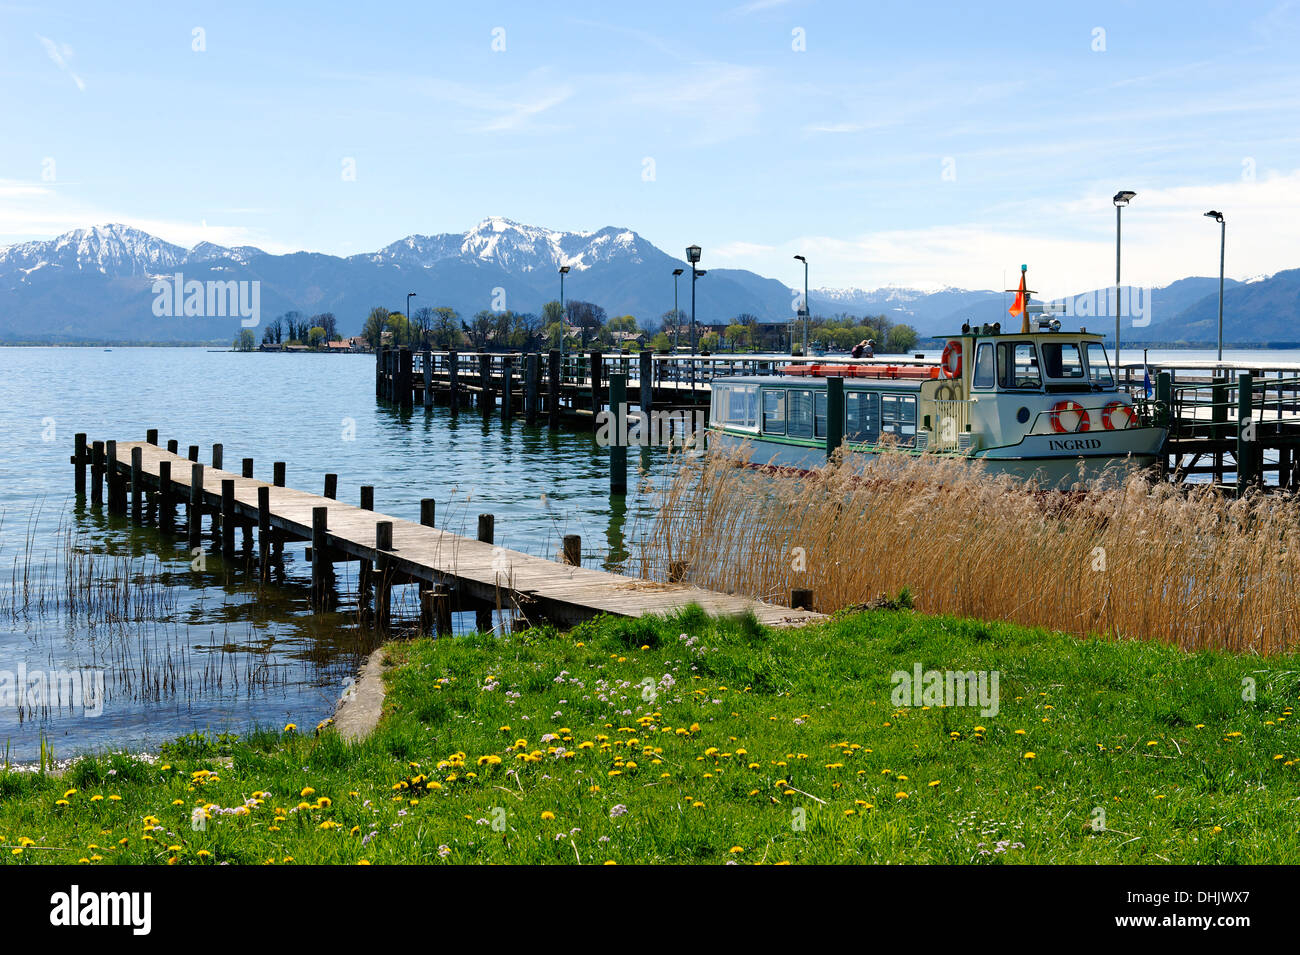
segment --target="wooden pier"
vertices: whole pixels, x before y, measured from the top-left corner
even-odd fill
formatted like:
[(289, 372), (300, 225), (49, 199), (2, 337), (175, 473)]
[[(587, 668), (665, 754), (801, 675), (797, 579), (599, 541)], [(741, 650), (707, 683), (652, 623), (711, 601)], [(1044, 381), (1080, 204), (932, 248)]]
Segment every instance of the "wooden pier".
[[(161, 532), (187, 536), (190, 547), (202, 546), (204, 514), (209, 516), (209, 530), (227, 559), (236, 556), (236, 532), (243, 531), (246, 551), (254, 529), (258, 539), (256, 562), (264, 579), (285, 541), (311, 541), (313, 603), (327, 608), (334, 598), (334, 564), (344, 561), (360, 562), (360, 604), (373, 609), (378, 625), (387, 626), (391, 616), (391, 587), (407, 583), (419, 585), (421, 629), (448, 634), (452, 612), (474, 610), (481, 629), (490, 628), (494, 610), (523, 625), (545, 621), (567, 626), (604, 614), (632, 617), (671, 613), (695, 603), (714, 616), (750, 613), (771, 626), (800, 625), (822, 619), (817, 613), (699, 589), (684, 583), (658, 583), (580, 566), (580, 542), (574, 535), (564, 539), (564, 564), (495, 546), (493, 515), (480, 515), (477, 541), (436, 528), (433, 499), (422, 500), (419, 523), (374, 511), (374, 488), (363, 487), (359, 507), (335, 500), (337, 477), (326, 474), (323, 496), (285, 486), (285, 463), (274, 462), (272, 483), (253, 478), (253, 459), (243, 458), (240, 474), (222, 469), (223, 446), (213, 445), (211, 466), (199, 462), (197, 445), (184, 457), (175, 441), (162, 448), (152, 430), (144, 442), (87, 442), (85, 433), (76, 435), (73, 459), (78, 499), (86, 496), (86, 471), (89, 467), (91, 504), (106, 504), (111, 513), (128, 514), (135, 523), (156, 522)], [(811, 604), (808, 594), (796, 591), (791, 598), (801, 608)], [(178, 509), (184, 508), (185, 522), (177, 522)]]

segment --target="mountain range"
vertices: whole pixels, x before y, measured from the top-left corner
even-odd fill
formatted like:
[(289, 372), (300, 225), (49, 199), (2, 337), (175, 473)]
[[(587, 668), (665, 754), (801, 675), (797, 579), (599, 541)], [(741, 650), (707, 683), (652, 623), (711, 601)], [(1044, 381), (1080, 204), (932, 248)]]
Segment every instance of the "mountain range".
[[(206, 242), (187, 249), (126, 225), (109, 224), (0, 248), (0, 341), (59, 342), (109, 341), (228, 342), (240, 332), (240, 318), (156, 315), (155, 281), (182, 275), (184, 282), (258, 282), (260, 318), (268, 321), (284, 311), (333, 312), (344, 335), (356, 333), (375, 304), (404, 311), (407, 291), (418, 293), (413, 307), (450, 305), (466, 317), (495, 306), (532, 313), (559, 296), (559, 267), (567, 264), (565, 296), (601, 304), (609, 316), (632, 314), (646, 327), (655, 327), (673, 303), (672, 269), (689, 267), (628, 228), (607, 227), (594, 232), (561, 232), (490, 216), (468, 232), (408, 236), (377, 251), (344, 257), (306, 252), (271, 254), (251, 246), (225, 247)], [(817, 289), (809, 292), (813, 314), (885, 315), (926, 335), (950, 332), (964, 323), (1008, 322), (1009, 295), (1000, 291), (946, 288), (934, 292), (892, 287), (879, 289)], [(1300, 341), (1300, 272), (1299, 268), (1247, 283), (1225, 282), (1225, 341), (1247, 344)], [(1217, 326), (1218, 278), (1190, 277), (1137, 296), (1136, 301), (1151, 324), (1124, 332), (1126, 340), (1168, 343), (1213, 342)], [(696, 312), (700, 322), (723, 322), (747, 312), (767, 323), (792, 318), (796, 292), (781, 282), (742, 269), (709, 269), (696, 285)], [(1099, 332), (1109, 325), (1106, 288), (1071, 296), (1066, 327), (1092, 323)], [(683, 275), (679, 285), (679, 308), (690, 310), (690, 281)]]

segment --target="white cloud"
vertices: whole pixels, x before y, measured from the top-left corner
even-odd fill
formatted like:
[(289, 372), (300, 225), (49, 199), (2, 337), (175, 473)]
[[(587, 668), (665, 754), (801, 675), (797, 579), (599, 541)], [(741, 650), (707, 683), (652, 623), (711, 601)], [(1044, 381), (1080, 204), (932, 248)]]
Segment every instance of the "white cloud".
[[(1115, 215), (1109, 187), (1055, 202), (1035, 202), (999, 209), (995, 219), (913, 229), (884, 230), (851, 236), (809, 235), (766, 246), (740, 242), (725, 243), (718, 252), (735, 251), (728, 264), (793, 282), (788, 259), (796, 252), (808, 255), (814, 286), (874, 288), (890, 285), (925, 288), (949, 286), (1001, 290), (1014, 283), (1021, 262), (1029, 265), (1031, 285), (1043, 297), (1053, 297), (1110, 285), (1115, 279)], [(1219, 248), (1218, 226), (1202, 214), (1212, 208), (1224, 213), (1227, 224), (1226, 274), (1241, 280), (1298, 266), (1295, 249), (1300, 248), (1300, 169), (1287, 173), (1261, 173), (1259, 180), (1198, 184), (1152, 189), (1129, 183), (1139, 193), (1123, 214), (1123, 282), (1160, 287), (1188, 275), (1217, 275)]]
[(49, 59), (62, 71), (68, 73), (80, 91), (84, 92), (86, 88), (84, 81), (71, 68), (70, 62), (75, 54), (68, 44), (61, 44), (49, 38), (38, 34), (37, 38), (44, 48)]

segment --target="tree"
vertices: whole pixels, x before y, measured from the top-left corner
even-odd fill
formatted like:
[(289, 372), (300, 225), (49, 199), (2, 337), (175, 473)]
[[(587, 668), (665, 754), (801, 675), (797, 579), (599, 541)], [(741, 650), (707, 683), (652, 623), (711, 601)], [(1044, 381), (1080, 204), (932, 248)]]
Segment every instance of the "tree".
[(606, 314), (603, 308), (592, 303), (581, 301), (566, 302), (565, 308), (569, 323), (579, 329), (580, 335), (580, 345), (584, 348), (593, 334), (598, 334), (606, 320)]
[(284, 318), (288, 332), (287, 340), (291, 342), (305, 339), (309, 327), (304, 320), (301, 312), (294, 310), (285, 313)]
[(918, 339), (918, 333), (908, 325), (900, 324), (892, 327), (888, 333), (886, 341), (886, 350), (890, 352), (906, 353), (912, 350)]
[(311, 328), (320, 327), (323, 331), (326, 337), (326, 341), (334, 341), (337, 333), (337, 324), (335, 316), (332, 312), (325, 312), (312, 316), (308, 323), (308, 336)]
[(437, 307), (433, 312), (431, 331), (431, 336), (434, 346), (441, 350), (448, 350), (457, 349), (461, 343), (462, 339), (460, 314), (454, 309), (449, 307)]
[(320, 347), (328, 341), (326, 330), (320, 325), (310, 328), (307, 338), (307, 343), (313, 347)]
[(563, 321), (564, 315), (564, 309), (558, 301), (553, 300), (547, 302), (543, 307), (541, 316), (543, 324), (548, 327), (552, 324)]
[(377, 349), (382, 343), (382, 333), (386, 330), (389, 314), (388, 309), (381, 307), (375, 307), (371, 311), (364, 324), (361, 334), (371, 347)]
[(700, 348), (702, 351), (715, 352), (720, 341), (720, 337), (717, 332), (709, 331), (700, 338)]
[(672, 348), (672, 343), (667, 333), (662, 331), (655, 335), (651, 342), (652, 349), (657, 353), (662, 354), (666, 354), (670, 352)]
[(392, 311), (387, 312), (386, 329), (391, 335), (391, 346), (410, 345), (412, 337), (412, 326), (404, 314), (400, 312)]
[(489, 310), (480, 310), (472, 319), (467, 331), (473, 351), (486, 352), (496, 323), (496, 315)]
[(255, 336), (251, 329), (243, 328), (240, 332), (238, 339), (235, 340), (234, 345), (235, 350), (243, 352), (250, 352), (256, 350), (257, 345)]

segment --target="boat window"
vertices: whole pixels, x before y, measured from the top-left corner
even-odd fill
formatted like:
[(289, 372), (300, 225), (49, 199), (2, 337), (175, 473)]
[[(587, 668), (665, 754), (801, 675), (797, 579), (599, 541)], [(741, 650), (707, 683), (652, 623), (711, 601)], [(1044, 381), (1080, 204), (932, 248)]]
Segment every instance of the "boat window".
[(995, 384), (995, 369), (993, 344), (985, 341), (977, 346), (972, 385), (975, 388), (993, 388)]
[(815, 394), (814, 401), (814, 417), (815, 437), (824, 439), (827, 435), (827, 410), (828, 396), (826, 392), (820, 391)]
[(879, 439), (880, 427), (880, 395), (872, 392), (847, 392), (845, 396), (846, 414), (845, 440), (854, 443), (874, 443)]
[(762, 389), (762, 429), (764, 433), (779, 434), (785, 434), (785, 391), (776, 389)]
[(899, 444), (911, 446), (915, 443), (917, 419), (917, 405), (915, 396), (905, 395), (887, 395), (881, 395), (881, 432), (894, 435)]
[(1104, 346), (1099, 342), (1091, 342), (1087, 347), (1087, 362), (1092, 384), (1103, 389), (1108, 389), (1114, 387), (1114, 379)]
[(790, 437), (811, 438), (813, 434), (813, 402), (811, 390), (789, 390), (787, 394), (787, 433)]
[(1078, 345), (1071, 342), (1044, 342), (1041, 347), (1044, 370), (1048, 378), (1057, 379), (1084, 379), (1084, 370), (1082, 357)]
[(712, 389), (711, 414), (713, 423), (723, 426), (735, 428), (753, 429), (757, 427), (757, 414), (758, 390), (756, 385), (742, 385), (714, 384)]
[(998, 346), (998, 361), (1001, 387), (1012, 389), (1037, 389), (1041, 387), (1041, 378), (1035, 349), (1032, 342), (1000, 342)]

